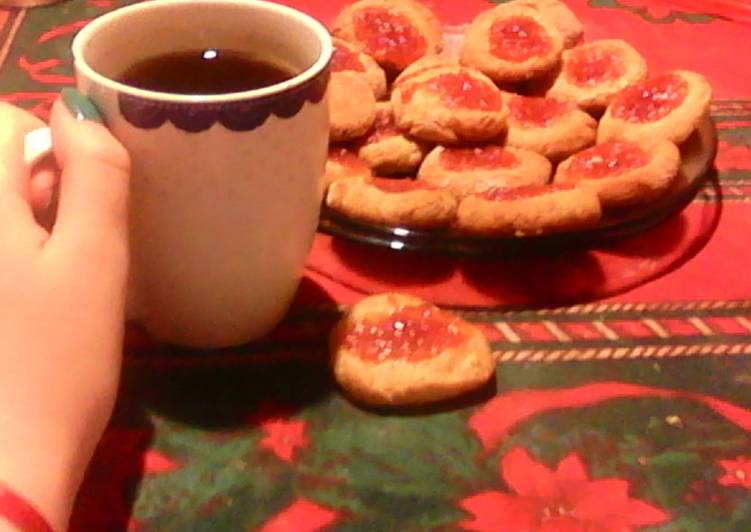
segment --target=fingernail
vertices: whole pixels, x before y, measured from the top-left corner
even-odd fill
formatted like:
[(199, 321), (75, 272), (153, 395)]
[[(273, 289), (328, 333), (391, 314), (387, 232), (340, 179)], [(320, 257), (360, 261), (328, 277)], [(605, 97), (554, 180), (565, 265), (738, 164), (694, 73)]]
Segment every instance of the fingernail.
[(71, 88), (64, 88), (61, 92), (62, 99), (67, 108), (74, 117), (79, 121), (88, 120), (103, 124), (103, 119), (101, 114), (93, 102), (88, 98), (75, 89)]

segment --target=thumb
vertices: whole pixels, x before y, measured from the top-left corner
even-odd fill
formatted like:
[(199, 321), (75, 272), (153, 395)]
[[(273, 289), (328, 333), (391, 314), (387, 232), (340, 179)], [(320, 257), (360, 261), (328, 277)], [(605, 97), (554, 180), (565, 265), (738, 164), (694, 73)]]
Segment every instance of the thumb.
[(57, 219), (49, 245), (71, 249), (76, 253), (84, 248), (94, 251), (108, 241), (124, 242), (127, 237), (127, 209), (130, 167), (129, 157), (126, 151), (104, 126), (99, 112), (90, 100), (74, 89), (63, 89), (62, 97), (54, 104), (50, 123), (56, 160), (61, 170), (59, 200)]

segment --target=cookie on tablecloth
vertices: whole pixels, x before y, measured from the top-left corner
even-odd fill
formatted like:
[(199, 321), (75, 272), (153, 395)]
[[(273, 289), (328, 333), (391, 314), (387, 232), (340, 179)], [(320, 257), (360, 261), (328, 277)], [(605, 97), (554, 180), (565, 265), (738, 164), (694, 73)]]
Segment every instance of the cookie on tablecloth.
[(332, 182), (344, 179), (357, 178), (368, 178), (372, 177), (372, 172), (367, 163), (346, 147), (336, 146), (331, 146), (327, 157), (323, 181), (324, 189), (328, 187)]
[(619, 92), (629, 85), (645, 79), (647, 72), (647, 64), (643, 57), (626, 41), (615, 39), (605, 39), (584, 44), (563, 52), (561, 71), (546, 94), (551, 97), (575, 101), (584, 110), (600, 115)]
[(686, 140), (708, 113), (712, 92), (711, 87), (705, 78), (699, 74), (684, 69), (655, 76), (629, 86), (617, 94), (602, 117), (598, 131), (598, 143), (617, 138), (628, 138), (640, 140), (649, 143), (659, 140), (667, 140), (679, 144)]
[(546, 14), (563, 36), (565, 48), (570, 48), (577, 45), (581, 41), (584, 34), (584, 26), (572, 10), (563, 2), (559, 0), (513, 0), (504, 5), (509, 6), (518, 5), (522, 5), (534, 8)]
[(411, 136), (425, 140), (439, 143), (480, 142), (497, 138), (506, 128), (507, 109), (504, 105), (502, 93), (489, 78), (476, 70), (456, 66), (432, 69), (415, 76), (397, 87), (392, 94), (392, 103), (397, 126)]
[(656, 140), (643, 144), (620, 139), (616, 139), (593, 147), (574, 155), (559, 165), (554, 178), (554, 183), (563, 184), (575, 184), (580, 188), (585, 188), (595, 192), (604, 208), (614, 208), (625, 207), (652, 201), (666, 192), (678, 174), (680, 163), (680, 154), (678, 148), (672, 142)]
[(492, 236), (521, 236), (546, 234), (581, 229), (593, 226), (601, 219), (601, 207), (596, 193), (588, 188), (578, 188), (573, 184), (564, 183), (549, 185), (533, 185), (510, 189), (501, 188), (491, 189), (480, 194), (472, 195), (462, 200), (458, 208), (456, 226), (459, 230), (470, 234)]
[(377, 106), (375, 123), (369, 134), (357, 143), (358, 156), (372, 168), (373, 172), (379, 175), (392, 175), (413, 173), (417, 170), (431, 146), (423, 142), (408, 137), (395, 125), (391, 102), (379, 102)]
[(487, 340), (478, 328), (452, 314), (416, 297), (392, 293), (367, 297), (354, 305), (332, 331), (330, 342), (333, 369), (337, 381), (352, 398), (367, 404), (381, 406), (426, 404), (451, 398), (481, 387), (491, 379), (495, 371), (495, 363)]
[(547, 184), (550, 179), (552, 168), (550, 163), (544, 156), (531, 151), (509, 147), (504, 148), (496, 145), (473, 147), (437, 147), (427, 156), (418, 173), (418, 180), (449, 190), (459, 198), (490, 189), (499, 187), (510, 188), (531, 185)]
[(429, 8), (415, 0), (361, 0), (344, 8), (334, 21), (332, 34), (352, 43), (371, 57), (388, 72), (392, 74), (398, 73), (425, 55), (437, 53), (441, 50), (443, 33), (441, 23)]
[(506, 141), (507, 145), (532, 150), (541, 154), (554, 161), (559, 161), (595, 143), (597, 132), (597, 123), (595, 119), (569, 102), (552, 98), (528, 97), (517, 95), (508, 95), (506, 101), (509, 109), (508, 130)]
[(479, 14), (468, 28), (464, 45), (461, 52), (461, 61), (464, 65), (478, 69), (498, 83), (510, 83), (524, 81), (545, 75), (559, 64), (563, 47), (563, 37), (550, 18), (544, 12), (522, 5), (502, 5)]
[(330, 185), (326, 197), (326, 205), (333, 210), (354, 219), (373, 224), (414, 228), (438, 228), (450, 225), (456, 216), (457, 201), (451, 193), (425, 183), (406, 178), (400, 179), (378, 178), (366, 179), (356, 178), (337, 181)]
[(382, 99), (388, 96), (388, 87), (385, 73), (381, 67), (368, 55), (360, 51), (353, 45), (341, 39), (333, 38), (334, 50), (331, 63), (331, 72), (354, 72), (362, 75), (371, 87), (377, 99)]
[(372, 126), (376, 115), (376, 100), (372, 88), (362, 76), (353, 72), (337, 72), (332, 74), (329, 86), (330, 137), (332, 142), (339, 142), (351, 140), (365, 135)]

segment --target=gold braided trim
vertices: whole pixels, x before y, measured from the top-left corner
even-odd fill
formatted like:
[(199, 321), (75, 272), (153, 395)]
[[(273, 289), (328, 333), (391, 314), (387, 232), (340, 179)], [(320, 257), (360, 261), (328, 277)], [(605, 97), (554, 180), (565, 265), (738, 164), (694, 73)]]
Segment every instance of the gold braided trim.
[(500, 363), (526, 363), (533, 362), (542, 363), (602, 360), (647, 359), (682, 358), (705, 356), (735, 356), (751, 354), (751, 344), (712, 344), (702, 345), (651, 346), (647, 345), (624, 347), (593, 348), (587, 349), (576, 348), (570, 349), (500, 350), (493, 353), (495, 360)]

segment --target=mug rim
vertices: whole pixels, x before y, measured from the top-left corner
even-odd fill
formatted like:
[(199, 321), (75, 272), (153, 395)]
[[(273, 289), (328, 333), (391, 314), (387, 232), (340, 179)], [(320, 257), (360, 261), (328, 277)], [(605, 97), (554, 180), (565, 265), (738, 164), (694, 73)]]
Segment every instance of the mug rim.
[[(151, 100), (179, 103), (220, 103), (254, 99), (277, 95), (306, 84), (316, 78), (325, 71), (333, 56), (333, 41), (328, 31), (323, 24), (311, 16), (297, 9), (265, 0), (150, 0), (117, 9), (98, 17), (84, 27), (74, 38), (71, 47), (76, 70), (89, 79), (104, 87), (120, 93)], [(238, 5), (263, 9), (297, 20), (310, 29), (316, 36), (321, 46), (321, 53), (313, 64), (295, 76), (285, 81), (257, 89), (223, 94), (193, 94), (161, 92), (138, 88), (117, 81), (100, 73), (87, 63), (84, 57), (85, 48), (93, 35), (104, 27), (119, 19), (123, 19), (137, 11), (148, 11), (166, 5), (180, 5), (199, 4)]]

